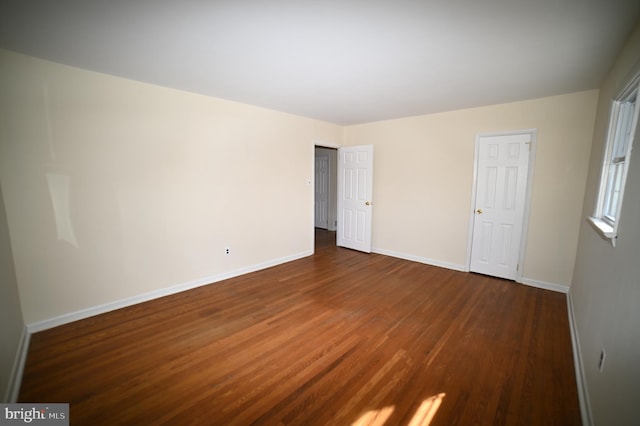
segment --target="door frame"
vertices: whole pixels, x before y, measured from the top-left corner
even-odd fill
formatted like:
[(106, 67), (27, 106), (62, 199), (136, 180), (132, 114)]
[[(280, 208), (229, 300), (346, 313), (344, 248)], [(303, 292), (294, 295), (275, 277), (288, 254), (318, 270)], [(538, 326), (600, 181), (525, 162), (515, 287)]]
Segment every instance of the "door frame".
[[(330, 185), (331, 185), (330, 173), (331, 167), (331, 163), (329, 155), (318, 155), (316, 152), (315, 158), (314, 165), (320, 157), (326, 159), (326, 166), (327, 170), (326, 179), (327, 195), (326, 193), (327, 201), (325, 207), (325, 214), (327, 221), (327, 230), (331, 229), (330, 228), (330, 219), (329, 210), (331, 199), (330, 193), (331, 191)], [(317, 180), (317, 171), (314, 167), (314, 182), (313, 186), (314, 190), (314, 227), (317, 227), (317, 213), (315, 208), (316, 204), (316, 197), (315, 199)]]
[(311, 208), (310, 227), (309, 227), (311, 235), (311, 254), (315, 254), (315, 210), (314, 206), (315, 202), (315, 148), (317, 147), (337, 149), (341, 147), (342, 145), (332, 142), (320, 140), (312, 140), (310, 149), (311, 153), (310, 159), (311, 163), (311, 176), (307, 181), (307, 185), (310, 186), (310, 204)]
[(518, 258), (518, 266), (515, 281), (521, 284), (523, 277), (525, 252), (526, 247), (530, 212), (535, 156), (537, 145), (537, 129), (533, 128), (529, 129), (486, 133), (476, 133), (474, 152), (473, 177), (469, 218), (467, 250), (465, 269), (466, 273), (470, 271), (473, 237), (477, 183), (477, 179), (479, 156), (479, 149), (480, 139), (484, 137), (507, 136), (514, 135), (529, 134), (531, 139), (528, 166), (524, 209), (523, 213), (522, 230)]

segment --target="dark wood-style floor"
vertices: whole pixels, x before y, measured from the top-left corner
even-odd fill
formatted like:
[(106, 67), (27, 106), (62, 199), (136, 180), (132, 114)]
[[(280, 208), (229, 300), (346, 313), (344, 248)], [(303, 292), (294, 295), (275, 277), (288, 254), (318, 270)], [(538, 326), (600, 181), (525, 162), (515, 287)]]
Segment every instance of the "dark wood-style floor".
[(484, 276), (448, 270), (374, 254), (365, 254), (334, 246), (334, 234), (318, 230), (316, 255), (261, 271), (33, 334), (19, 400), (26, 402), (70, 402), (71, 425), (198, 425), (292, 424), (299, 425), (350, 425), (354, 424), (431, 425), (578, 425), (580, 421), (565, 295)]

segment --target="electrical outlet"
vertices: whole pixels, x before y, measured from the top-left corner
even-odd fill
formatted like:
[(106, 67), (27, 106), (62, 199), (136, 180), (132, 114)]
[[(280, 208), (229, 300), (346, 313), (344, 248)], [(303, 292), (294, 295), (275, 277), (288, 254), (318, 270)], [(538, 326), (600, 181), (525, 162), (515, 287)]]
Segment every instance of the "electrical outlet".
[(230, 247), (226, 247), (224, 250), (225, 255), (230, 255), (231, 253), (231, 249)]
[(604, 363), (606, 358), (606, 353), (604, 348), (602, 348), (601, 351), (598, 364), (598, 368), (600, 372), (602, 372), (604, 367)]

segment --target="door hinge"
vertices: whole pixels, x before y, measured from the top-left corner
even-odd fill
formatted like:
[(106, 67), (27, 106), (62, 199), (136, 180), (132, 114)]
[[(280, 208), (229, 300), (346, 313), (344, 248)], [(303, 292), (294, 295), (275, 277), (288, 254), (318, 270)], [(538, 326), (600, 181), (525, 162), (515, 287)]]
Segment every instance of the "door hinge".
[(519, 272), (519, 264), (517, 264), (517, 266), (516, 271)]

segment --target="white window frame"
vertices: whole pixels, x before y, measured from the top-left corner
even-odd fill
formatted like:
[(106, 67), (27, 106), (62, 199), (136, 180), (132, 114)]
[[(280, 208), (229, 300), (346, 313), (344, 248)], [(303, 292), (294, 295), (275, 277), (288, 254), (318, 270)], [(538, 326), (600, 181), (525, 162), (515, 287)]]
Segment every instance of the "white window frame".
[(599, 190), (596, 207), (593, 215), (587, 219), (604, 239), (609, 239), (614, 247), (618, 232), (621, 211), (632, 146), (635, 135), (640, 107), (640, 73), (632, 79), (613, 101), (610, 112), (609, 126), (605, 149)]

